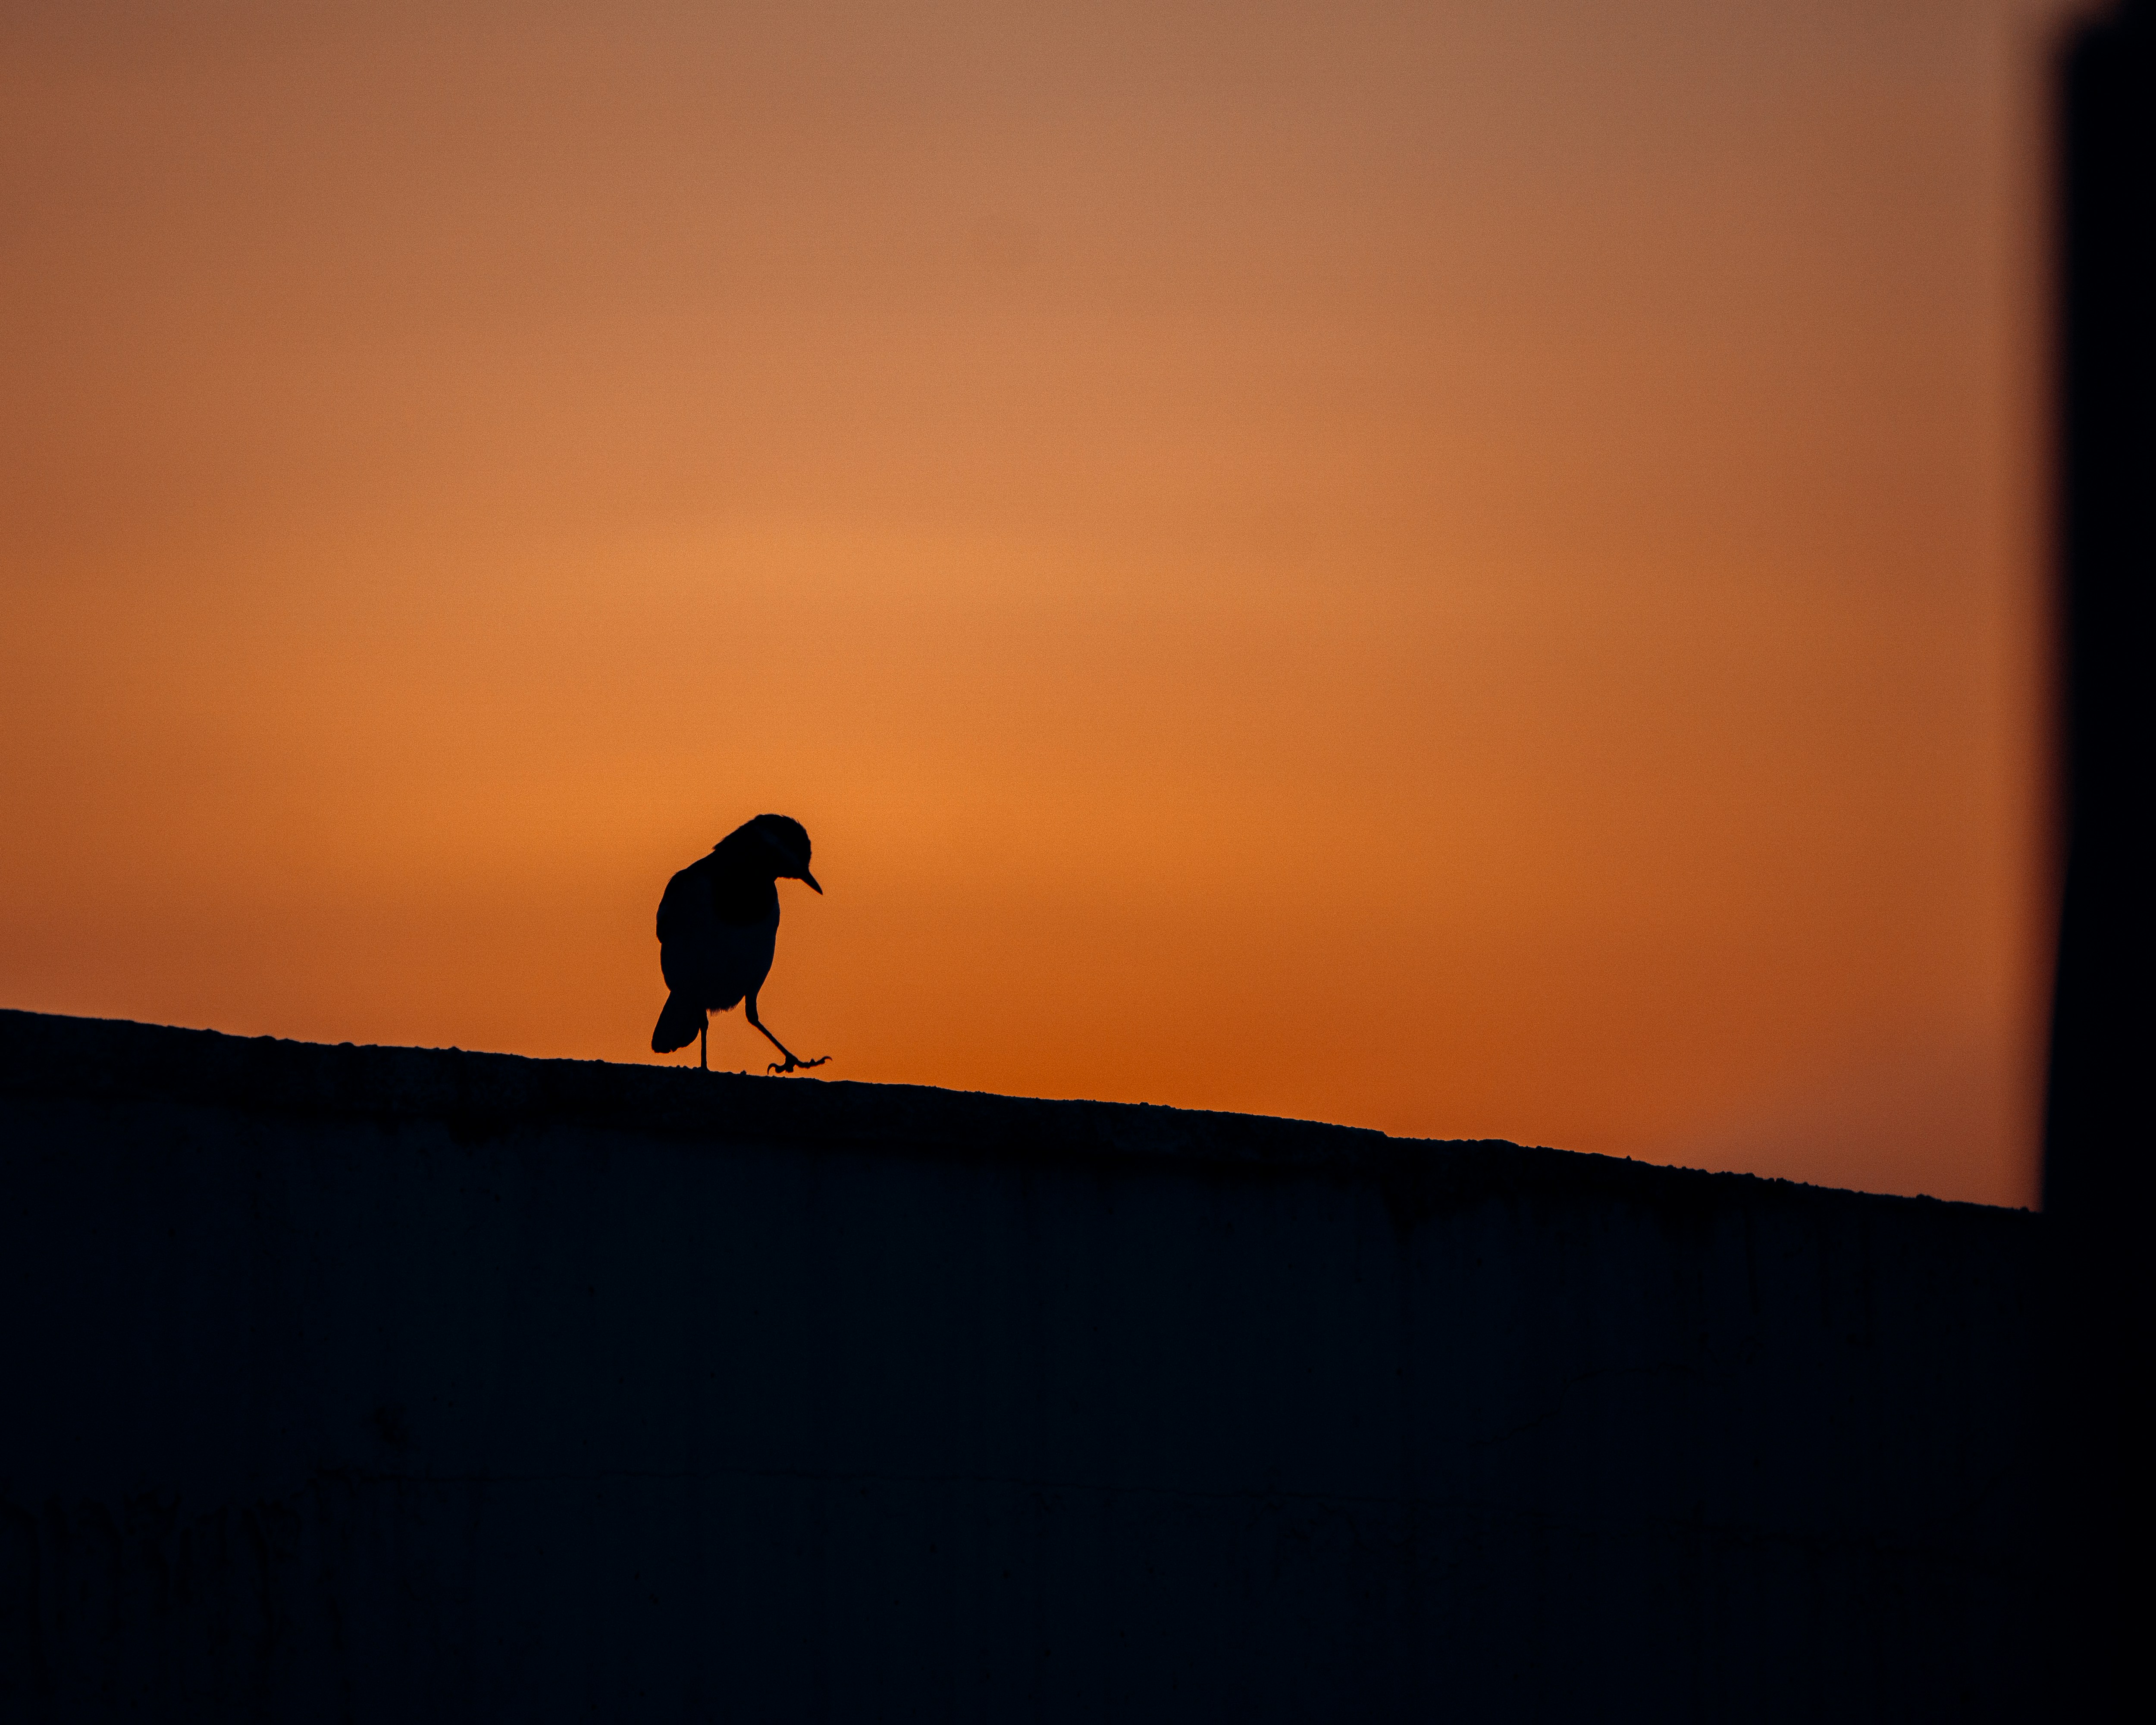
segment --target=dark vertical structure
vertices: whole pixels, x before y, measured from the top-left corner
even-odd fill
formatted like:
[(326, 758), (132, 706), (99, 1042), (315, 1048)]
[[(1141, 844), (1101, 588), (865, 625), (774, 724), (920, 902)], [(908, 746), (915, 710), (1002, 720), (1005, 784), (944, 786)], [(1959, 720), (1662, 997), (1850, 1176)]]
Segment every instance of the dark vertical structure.
[(2148, 1017), (2153, 770), (2148, 720), (2156, 668), (2149, 625), (2149, 590), (2156, 569), (2151, 523), (2156, 484), (2150, 332), (2156, 312), (2151, 236), (2156, 223), (2156, 80), (2149, 5), (2128, 4), (2075, 35), (2063, 66), (2062, 557), (2065, 578), (2067, 858), (2047, 1102), (2044, 1200), (2054, 1260), (2051, 1484), (2055, 1717), (2149, 1717), (2151, 1682), (2140, 1656), (2151, 1535), (2147, 1476), (2156, 1458), (2148, 1417), (2151, 1250)]

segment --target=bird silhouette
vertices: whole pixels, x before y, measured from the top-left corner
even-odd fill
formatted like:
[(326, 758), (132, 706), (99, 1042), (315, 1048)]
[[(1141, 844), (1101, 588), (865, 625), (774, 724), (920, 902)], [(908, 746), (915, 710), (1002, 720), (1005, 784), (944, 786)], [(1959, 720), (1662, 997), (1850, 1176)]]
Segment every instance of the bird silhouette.
[(656, 914), (662, 971), (670, 993), (652, 1034), (653, 1051), (670, 1053), (701, 1037), (700, 1066), (708, 1070), (708, 1014), (746, 1001), (746, 1017), (785, 1057), (768, 1069), (781, 1073), (819, 1066), (830, 1057), (800, 1060), (759, 1020), (757, 998), (772, 966), (780, 912), (777, 879), (798, 878), (820, 895), (823, 891), (809, 871), (810, 841), (803, 826), (786, 816), (762, 814), (719, 841), (709, 855), (673, 875)]

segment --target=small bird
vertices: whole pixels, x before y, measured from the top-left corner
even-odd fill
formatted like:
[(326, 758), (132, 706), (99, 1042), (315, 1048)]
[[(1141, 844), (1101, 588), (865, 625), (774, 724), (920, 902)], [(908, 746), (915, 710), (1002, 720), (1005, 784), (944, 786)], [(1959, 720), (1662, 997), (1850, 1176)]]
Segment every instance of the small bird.
[(781, 909), (775, 883), (779, 877), (801, 880), (820, 896), (823, 890), (809, 871), (810, 841), (803, 826), (786, 816), (758, 814), (720, 841), (710, 854), (672, 875), (656, 914), (663, 974), (670, 991), (650, 1040), (654, 1052), (673, 1052), (701, 1036), (700, 1066), (708, 1070), (708, 1011), (726, 1011), (745, 999), (747, 1018), (785, 1057), (768, 1070), (783, 1073), (822, 1065), (829, 1057), (800, 1060), (759, 1020), (756, 1000), (772, 965)]

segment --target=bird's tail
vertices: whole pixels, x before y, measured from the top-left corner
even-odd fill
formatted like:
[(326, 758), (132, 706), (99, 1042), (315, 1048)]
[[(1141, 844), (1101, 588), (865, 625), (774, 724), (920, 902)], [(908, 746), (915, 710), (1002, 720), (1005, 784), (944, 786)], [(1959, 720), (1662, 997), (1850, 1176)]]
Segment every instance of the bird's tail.
[(696, 1041), (707, 1022), (705, 1010), (691, 1004), (681, 993), (670, 993), (651, 1036), (651, 1048), (656, 1053), (670, 1053)]

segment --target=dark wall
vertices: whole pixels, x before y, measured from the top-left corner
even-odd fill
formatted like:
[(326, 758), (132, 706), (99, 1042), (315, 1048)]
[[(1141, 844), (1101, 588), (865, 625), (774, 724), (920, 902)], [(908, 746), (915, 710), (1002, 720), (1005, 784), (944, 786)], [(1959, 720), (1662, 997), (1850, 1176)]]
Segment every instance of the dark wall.
[(1200, 1718), (1896, 1719), (2008, 1716), (2030, 1604), (2017, 1543), (2036, 1217), (1485, 1144), (1445, 1144), (1242, 1117), (431, 1051), (325, 1047), (0, 1013), (1, 1712), (10, 1718)]

